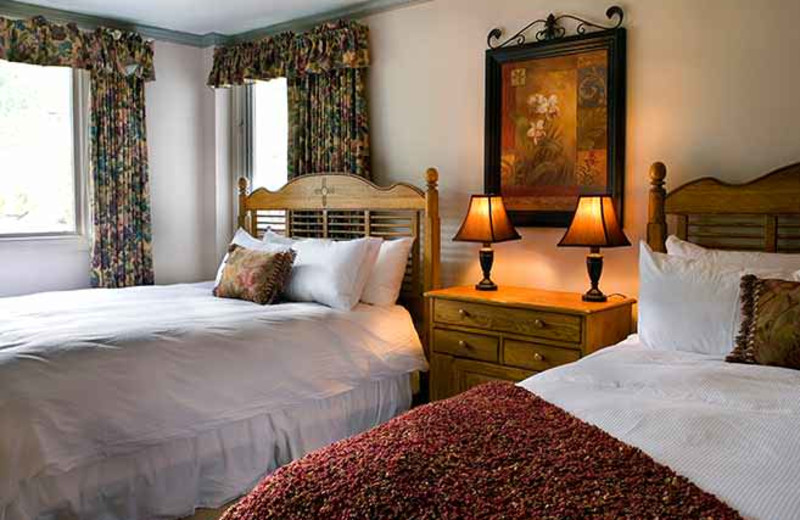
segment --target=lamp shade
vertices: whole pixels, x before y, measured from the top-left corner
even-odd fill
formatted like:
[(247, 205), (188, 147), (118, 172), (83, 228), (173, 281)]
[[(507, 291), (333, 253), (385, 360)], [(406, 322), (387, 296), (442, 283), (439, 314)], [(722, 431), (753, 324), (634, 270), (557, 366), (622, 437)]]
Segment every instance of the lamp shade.
[(626, 246), (631, 244), (619, 225), (611, 195), (586, 195), (579, 197), (576, 211), (569, 227), (557, 246), (603, 247), (604, 248)]
[(466, 241), (486, 243), (493, 243), (519, 239), (521, 238), (512, 224), (507, 213), (501, 196), (491, 195), (472, 195), (468, 211), (466, 216), (453, 240), (458, 241)]

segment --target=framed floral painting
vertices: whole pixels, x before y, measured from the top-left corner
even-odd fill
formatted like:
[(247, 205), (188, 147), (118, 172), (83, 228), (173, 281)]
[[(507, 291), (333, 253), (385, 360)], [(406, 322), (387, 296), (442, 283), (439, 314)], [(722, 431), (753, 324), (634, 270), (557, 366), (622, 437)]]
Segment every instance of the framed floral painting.
[(486, 68), (485, 188), (488, 193), (501, 193), (514, 224), (522, 226), (567, 227), (576, 206), (578, 194), (601, 193), (613, 195), (621, 222), (624, 181), (626, 37), (624, 27), (567, 37), (557, 36), (534, 43), (499, 47), (486, 51)]

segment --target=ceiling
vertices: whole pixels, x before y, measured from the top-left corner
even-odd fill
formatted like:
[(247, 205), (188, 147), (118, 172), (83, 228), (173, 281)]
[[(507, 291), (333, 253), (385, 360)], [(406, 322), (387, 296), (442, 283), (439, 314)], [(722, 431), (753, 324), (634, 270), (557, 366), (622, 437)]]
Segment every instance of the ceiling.
[(230, 35), (325, 13), (330, 13), (372, 3), (364, 0), (29, 0), (24, 3), (96, 16), (116, 19), (141, 25), (146, 25), (201, 35), (212, 33)]

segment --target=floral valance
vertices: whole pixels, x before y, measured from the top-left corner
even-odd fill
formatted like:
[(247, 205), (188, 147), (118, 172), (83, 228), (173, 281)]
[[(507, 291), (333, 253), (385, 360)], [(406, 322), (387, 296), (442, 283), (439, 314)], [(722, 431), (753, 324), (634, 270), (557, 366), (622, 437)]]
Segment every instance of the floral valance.
[(368, 28), (362, 24), (350, 21), (339, 21), (322, 25), (302, 34), (287, 32), (255, 41), (217, 48), (214, 55), (214, 64), (207, 83), (213, 87), (226, 87), (243, 84), (251, 80), (267, 80), (279, 77), (298, 77), (308, 74), (319, 74), (338, 69), (365, 68), (369, 65), (368, 38)]
[(92, 62), (89, 68), (96, 73), (117, 74), (127, 76), (137, 76), (146, 81), (155, 81), (154, 53), (152, 42), (146, 41), (137, 33), (123, 32), (106, 28), (98, 28), (91, 34), (93, 43), (92, 50)]
[(36, 17), (25, 20), (17, 20), (0, 17), (0, 59), (16, 62), (47, 66), (62, 66), (89, 70), (95, 73), (117, 74), (127, 76), (135, 75), (147, 81), (155, 80), (152, 44), (144, 40), (140, 35), (107, 28), (99, 28), (91, 32), (80, 31), (75, 24), (60, 25), (49, 22), (42, 17)]

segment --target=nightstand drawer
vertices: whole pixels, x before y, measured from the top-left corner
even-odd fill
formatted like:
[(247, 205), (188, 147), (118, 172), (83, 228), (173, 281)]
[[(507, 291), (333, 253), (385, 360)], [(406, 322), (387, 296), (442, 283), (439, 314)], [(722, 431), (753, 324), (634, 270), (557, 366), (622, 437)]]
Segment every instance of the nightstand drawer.
[(480, 304), (476, 303), (436, 299), (434, 306), (434, 322), (476, 327), (494, 331), (500, 331), (575, 343), (581, 343), (581, 318), (577, 316), (545, 312), (534, 310)]
[(452, 371), (456, 386), (456, 393), (459, 393), (484, 383), (492, 381), (504, 381), (519, 382), (531, 376), (534, 372), (526, 370), (521, 370), (516, 368), (461, 359), (454, 359), (452, 363)]
[(541, 371), (578, 360), (581, 355), (579, 350), (575, 350), (528, 342), (506, 339), (503, 344), (504, 364), (512, 366)]
[(485, 361), (498, 362), (499, 340), (495, 337), (437, 328), (434, 331), (434, 350), (440, 353), (449, 354), (454, 356)]
[(465, 391), (482, 384), (499, 381), (507, 381), (501, 378), (478, 373), (467, 372), (463, 374), (463, 380), (462, 378), (460, 390)]

